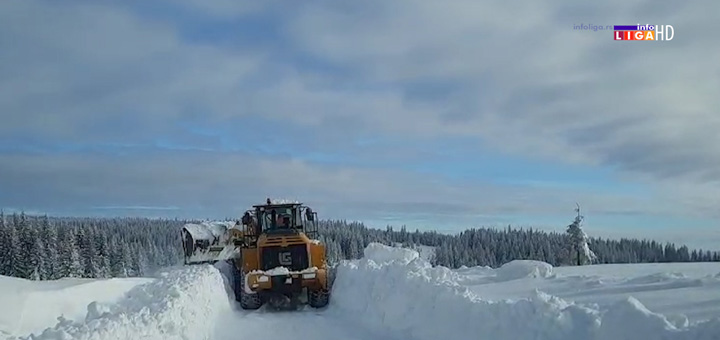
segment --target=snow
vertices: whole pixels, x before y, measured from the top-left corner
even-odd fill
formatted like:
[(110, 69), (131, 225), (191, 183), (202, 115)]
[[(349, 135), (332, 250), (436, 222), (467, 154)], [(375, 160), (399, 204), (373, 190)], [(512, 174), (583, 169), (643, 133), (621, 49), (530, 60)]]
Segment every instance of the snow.
[(540, 261), (522, 260), (514, 260), (503, 265), (495, 271), (496, 275), (494, 280), (499, 281), (508, 281), (527, 278), (550, 278), (554, 277), (553, 271), (553, 267), (549, 264)]
[(417, 251), (418, 251), (420, 258), (421, 258), (431, 263), (435, 256), (436, 252), (436, 248), (434, 247), (422, 245), (417, 245), (412, 248)]
[(57, 317), (63, 315), (67, 318), (74, 319), (84, 319), (88, 304), (94, 301), (106, 303), (117, 301), (125, 293), (135, 286), (151, 281), (151, 279), (143, 278), (112, 279), (102, 280), (80, 279), (72, 279), (68, 278), (55, 281), (33, 281), (12, 277), (0, 276), (0, 300), (3, 307), (0, 311), (0, 334), (24, 334), (41, 331), (57, 322)]
[(299, 204), (299, 201), (297, 200), (290, 199), (286, 199), (280, 198), (282, 199), (271, 199), (271, 204)]
[[(47, 317), (42, 317), (44, 305), (27, 303), (27, 297), (10, 300), (12, 305), (26, 304), (25, 313), (46, 319), (33, 327), (34, 339), (200, 339), (281, 338), (344, 339), (435, 340), (443, 338), (502, 339), (680, 339), (691, 340), (720, 339), (720, 263), (688, 263), (593, 265), (577, 267), (555, 267), (543, 262), (524, 260), (512, 261), (496, 269), (485, 267), (466, 267), (456, 270), (432, 266), (417, 250), (372, 244), (365, 248), (363, 259), (346, 261), (338, 265), (330, 306), (317, 310), (308, 307), (293, 313), (276, 313), (265, 310), (243, 311), (234, 303), (231, 268), (227, 263), (170, 268), (155, 278), (139, 279), (91, 280), (77, 286), (96, 285), (99, 294), (105, 286), (125, 282), (126, 291), (108, 289), (108, 296), (85, 297), (82, 290), (68, 291), (75, 285), (63, 281), (44, 283), (54, 288), (46, 292), (48, 298), (78, 299), (78, 305), (85, 304), (85, 316), (52, 305), (45, 316), (64, 314), (75, 319), (53, 325)], [(4, 316), (5, 332), (25, 339), (29, 328), (19, 327), (20, 319)], [(18, 285), (15, 279), (3, 278), (0, 282), (0, 293)], [(287, 268), (277, 268), (266, 273), (286, 272)], [(29, 287), (37, 282), (22, 282)]]
[(269, 276), (287, 275), (292, 274), (306, 274), (315, 273), (318, 268), (316, 267), (311, 267), (303, 270), (297, 271), (291, 271), (288, 268), (280, 266), (281, 267), (277, 267), (264, 271), (258, 270), (254, 270), (249, 273), (252, 274), (263, 274)]
[[(561, 275), (578, 268), (553, 268), (548, 264), (535, 261), (515, 261), (495, 270), (486, 267), (468, 268), (456, 271), (441, 267), (433, 267), (413, 250), (396, 248), (375, 244), (367, 248), (363, 259), (346, 262), (339, 266), (331, 304), (336, 314), (363, 316), (355, 319), (366, 327), (399, 338), (422, 340), (451, 336), (455, 338), (520, 339), (720, 339), (720, 307), (717, 303), (717, 291), (720, 281), (715, 275), (720, 271), (720, 264), (715, 263), (711, 272), (706, 271), (702, 280), (691, 282), (716, 290), (704, 292), (706, 303), (712, 305), (712, 315), (706, 315), (710, 321), (700, 320), (689, 322), (684, 315), (665, 316), (649, 309), (638, 299), (628, 296), (611, 300), (595, 299), (589, 293), (584, 304), (544, 292), (543, 287), (553, 287), (554, 283), (567, 283), (555, 292), (575, 292), (583, 296), (586, 289), (585, 282), (572, 275)], [(664, 290), (687, 286), (687, 282), (682, 281), (670, 288), (666, 285), (654, 286), (656, 282), (650, 278), (646, 291), (654, 291), (656, 300), (665, 300), (668, 293)], [(660, 280), (673, 282), (687, 279), (660, 275)], [(625, 265), (629, 275), (633, 265)], [(592, 266), (586, 266), (582, 269), (590, 271)], [(627, 277), (627, 282), (639, 282)], [(604, 302), (605, 308), (594, 302)]]
[(497, 281), (496, 276), (497, 270), (475, 267), (457, 272), (464, 274), (460, 282), (482, 298), (491, 300), (528, 298), (538, 289), (554, 296), (580, 303), (595, 304), (604, 309), (630, 297), (635, 298), (652, 311), (671, 316), (680, 314), (692, 321), (699, 321), (720, 316), (720, 305), (713, 302), (720, 286), (720, 277), (714, 277), (720, 270), (720, 263), (649, 263), (647, 264), (609, 264), (552, 268), (554, 277), (507, 281)]
[(290, 273), (290, 271), (288, 268), (282, 267), (277, 267), (264, 272), (264, 274), (269, 276), (286, 275)]
[(234, 229), (242, 231), (242, 229), (237, 228), (235, 222), (227, 221), (209, 221), (198, 224), (185, 224), (184, 227), (194, 240), (206, 240), (210, 241), (211, 245), (226, 245), (219, 251), (209, 249), (198, 249), (187, 259), (192, 263), (196, 263), (215, 260), (220, 261), (238, 257), (241, 251), (229, 240), (231, 234), (229, 230)]
[(393, 247), (386, 246), (378, 243), (370, 243), (364, 250), (364, 257), (365, 259), (379, 263), (395, 262), (399, 262), (406, 264), (418, 258), (419, 258), (419, 253), (408, 249), (407, 248)]
[(417, 244), (403, 245), (403, 243), (396, 242), (391, 245), (397, 248), (408, 248), (417, 251), (419, 255), (419, 257), (429, 262), (433, 262), (436, 252), (436, 247), (421, 245)]
[(211, 251), (210, 249), (202, 250), (199, 249), (194, 252), (192, 256), (189, 257), (189, 262), (194, 263), (199, 263), (207, 261), (222, 261), (230, 259), (240, 257), (241, 249), (232, 243), (228, 243), (219, 251)]
[[(56, 325), (30, 335), (19, 334), (13, 335), (8, 339), (32, 339), (36, 340), (67, 339), (208, 339), (220, 314), (226, 314), (232, 311), (223, 277), (217, 269), (210, 266), (191, 266), (164, 272), (156, 279), (137, 285), (128, 291), (124, 296), (113, 303), (95, 301), (88, 304), (85, 318), (69, 319), (60, 318)], [(81, 289), (73, 294), (63, 291), (68, 299), (82, 298), (84, 293)], [(108, 282), (98, 281), (97, 285), (104, 285)], [(43, 306), (37, 306), (35, 312), (42, 310)]]
[(233, 228), (236, 222), (226, 221), (206, 221), (199, 224), (191, 223), (185, 224), (184, 228), (190, 233), (194, 240), (207, 240), (211, 241), (215, 239), (219, 239), (225, 235), (228, 229)]

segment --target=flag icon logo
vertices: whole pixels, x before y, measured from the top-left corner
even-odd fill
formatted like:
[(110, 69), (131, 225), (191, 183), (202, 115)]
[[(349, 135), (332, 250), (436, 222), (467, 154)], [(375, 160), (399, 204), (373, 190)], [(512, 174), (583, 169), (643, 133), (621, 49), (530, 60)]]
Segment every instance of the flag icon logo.
[(668, 41), (673, 39), (674, 35), (674, 28), (670, 25), (641, 25), (614, 25), (613, 30), (614, 40), (645, 41)]

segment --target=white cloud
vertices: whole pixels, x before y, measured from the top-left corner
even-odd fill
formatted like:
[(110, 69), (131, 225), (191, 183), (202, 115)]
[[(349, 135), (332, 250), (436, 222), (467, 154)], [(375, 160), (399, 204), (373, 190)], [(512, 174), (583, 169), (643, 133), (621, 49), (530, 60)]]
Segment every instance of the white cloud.
[[(716, 111), (720, 104), (719, 65), (715, 61), (720, 55), (720, 40), (708, 32), (717, 30), (720, 25), (710, 14), (710, 6), (720, 11), (720, 3), (708, 2), (665, 6), (647, 1), (635, 1), (612, 5), (598, 3), (581, 5), (541, 4), (536, 2), (483, 4), (473, 3), (436, 4), (409, 2), (377, 2), (370, 12), (322, 4), (305, 8), (287, 30), (306, 52), (339, 65), (362, 70), (362, 82), (405, 86), (409, 82), (455, 82), (463, 87), (444, 103), (414, 114), (414, 127), (425, 133), (476, 136), (500, 148), (528, 156), (612, 167), (620, 171), (621, 176), (638, 178), (655, 186), (663, 201), (670, 202), (662, 208), (715, 217), (712, 207), (719, 203), (714, 197), (720, 178), (719, 117)], [(630, 43), (612, 41), (611, 32), (573, 31), (571, 25), (582, 22), (608, 25), (634, 23), (672, 24), (676, 30), (674, 40), (667, 42)], [(392, 124), (371, 115), (364, 115), (381, 128)]]
[(2, 133), (39, 135), (74, 140), (110, 139), (116, 142), (131, 135), (147, 138), (170, 126), (169, 122), (182, 117), (224, 111), (229, 107), (237, 112), (236, 92), (246, 78), (258, 67), (263, 51), (234, 52), (212, 46), (187, 43), (180, 38), (172, 25), (142, 19), (130, 11), (108, 6), (84, 4), (51, 4), (34, 1), (4, 2), (0, 4), (0, 32), (4, 32), (0, 58), (3, 62), (0, 84), (0, 104), (3, 114)]
[[(365, 82), (403, 84), (409, 81), (444, 81), (462, 83), (465, 89), (442, 106), (420, 111), (414, 117), (417, 124), (448, 134), (461, 134), (481, 137), (507, 149), (559, 159), (607, 165), (662, 177), (690, 176), (720, 179), (720, 150), (715, 132), (720, 126), (718, 115), (720, 84), (713, 75), (720, 74), (720, 66), (714, 61), (720, 54), (718, 39), (704, 33), (719, 24), (707, 14), (709, 6), (719, 6), (710, 2), (687, 4), (681, 8), (665, 7), (646, 1), (636, 1), (610, 6), (606, 4), (583, 5), (575, 16), (571, 5), (548, 5), (535, 2), (482, 4), (471, 2), (437, 3), (400, 1), (374, 3), (372, 11), (321, 4), (306, 7), (288, 29), (301, 48), (321, 59), (362, 70)], [(637, 21), (674, 24), (677, 34), (672, 42), (630, 43), (613, 41), (610, 32), (573, 31), (572, 24), (580, 22), (617, 23)], [(630, 16), (637, 8), (651, 8), (647, 16)], [(462, 111), (460, 121), (443, 119)], [(595, 11), (593, 15), (582, 15), (582, 9)], [(386, 126), (388, 122), (377, 119), (376, 126)]]
[[(720, 3), (706, 1), (662, 6), (650, 1), (580, 4), (511, 3), (379, 1), (357, 5), (318, 1), (277, 14), (286, 19), (283, 54), (258, 46), (222, 47), (182, 39), (176, 21), (157, 21), (128, 9), (87, 3), (66, 5), (27, 1), (0, 3), (0, 75), (0, 133), (49, 138), (53, 141), (140, 143), (175, 132), (174, 123), (189, 116), (220, 125), (227, 118), (250, 115), (293, 121), (329, 144), (345, 144), (350, 136), (373, 134), (421, 138), (468, 136), (523, 155), (614, 167), (623, 175), (655, 186), (657, 197), (646, 198), (591, 192), (570, 193), (557, 188), (515, 187), (474, 184), (461, 185), (403, 173), (346, 168), (323, 169), (303, 162), (246, 159), (237, 155), (209, 156), (205, 153), (159, 155), (155, 158), (112, 158), (105, 156), (26, 156), (3, 160), (6, 185), (12, 188), (31, 181), (54, 187), (58, 197), (19, 197), (23, 204), (49, 205), (53, 202), (75, 202), (69, 209), (98, 204), (97, 198), (112, 192), (115, 206), (177, 206), (190, 209), (234, 209), (240, 194), (256, 198), (289, 192), (321, 202), (341, 212), (348, 197), (356, 201), (358, 216), (369, 208), (404, 214), (432, 211), (441, 214), (453, 209), (477, 216), (519, 213), (548, 214), (563, 211), (577, 200), (602, 212), (692, 214), (715, 217), (720, 164), (718, 106), (720, 45), (713, 33), (720, 25), (714, 17)], [(571, 25), (584, 22), (601, 24), (656, 23), (675, 25), (676, 37), (672, 42), (615, 42), (609, 32), (573, 31)], [(224, 21), (269, 10), (247, 2), (185, 2), (178, 4)], [(302, 69), (295, 57), (338, 69), (340, 75)], [(440, 84), (449, 88), (437, 97), (414, 93), (413, 88)], [(389, 158), (396, 149), (382, 151)]]
[(397, 171), (362, 169), (343, 166), (330, 167), (289, 159), (270, 160), (246, 154), (191, 151), (165, 151), (127, 156), (97, 154), (92, 157), (82, 154), (44, 155), (0, 155), (0, 207), (17, 207), (7, 211), (43, 211), (51, 214), (92, 215), (124, 214), (200, 218), (215, 218), (236, 217), (252, 204), (263, 202), (266, 197), (295, 199), (309, 204), (324, 218), (331, 218), (364, 221), (375, 227), (405, 224), (410, 228), (437, 229), (446, 232), (472, 227), (518, 225), (539, 229), (561, 231), (574, 215), (574, 203), (579, 201), (587, 218), (586, 229), (592, 236), (649, 238), (707, 246), (716, 239), (709, 231), (710, 225), (677, 225), (677, 229), (648, 225), (622, 229), (633, 221), (643, 221), (642, 216), (664, 217), (682, 222), (686, 214), (676, 214), (669, 201), (661, 197), (651, 197), (533, 184), (503, 185), (478, 182), (455, 183), (436, 176), (411, 174)]
[[(410, 174), (398, 171), (353, 168), (345, 166), (325, 166), (289, 159), (270, 160), (237, 153), (185, 151), (165, 151), (160, 153), (126, 156), (96, 154), (92, 158), (82, 154), (44, 155), (0, 155), (0, 185), (8, 190), (0, 198), (0, 203), (21, 205), (49, 210), (59, 206), (76, 210), (102, 206), (127, 207), (176, 207), (180, 210), (200, 212), (204, 210), (219, 214), (231, 214), (268, 197), (292, 197), (324, 207), (334, 218), (357, 218), (383, 215), (432, 221), (441, 216), (467, 220), (468, 216), (496, 216), (502, 218), (516, 214), (553, 215), (570, 213), (576, 199), (601, 214), (636, 213), (662, 214), (664, 210), (640, 197), (588, 191), (576, 192), (571, 189), (522, 185), (508, 186), (477, 182), (453, 183), (436, 176)], [(22, 193), (42, 193), (42, 195), (22, 195)]]
[(210, 16), (216, 19), (234, 19), (240, 17), (246, 17), (261, 12), (271, 4), (275, 3), (275, 1), (268, 0), (260, 2), (256, 1), (238, 0), (214, 0), (210, 1), (198, 0), (170, 0), (165, 2), (166, 5), (183, 7), (194, 12), (199, 12)]

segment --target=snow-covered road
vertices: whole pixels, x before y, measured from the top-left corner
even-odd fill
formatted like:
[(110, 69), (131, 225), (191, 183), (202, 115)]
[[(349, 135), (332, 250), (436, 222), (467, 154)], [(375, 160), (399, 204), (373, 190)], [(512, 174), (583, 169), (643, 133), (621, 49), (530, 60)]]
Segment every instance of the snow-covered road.
[[(330, 306), (323, 310), (306, 309), (296, 312), (242, 311), (236, 306), (222, 266), (197, 266), (170, 268), (157, 278), (137, 280), (114, 290), (108, 290), (110, 295), (84, 294), (82, 289), (68, 290), (68, 281), (56, 282), (58, 293), (74, 301), (73, 305), (88, 305), (86, 317), (78, 317), (77, 310), (60, 312), (73, 319), (51, 324), (46, 314), (59, 312), (58, 305), (44, 312), (42, 306), (14, 300), (21, 308), (0, 311), (0, 338), (45, 340), (50, 339), (130, 339), (235, 340), (245, 338), (294, 338), (368, 340), (373, 339), (400, 340), (436, 340), (446, 338), (503, 339), (696, 339), (720, 339), (720, 310), (718, 290), (720, 286), (720, 263), (706, 264), (607, 265), (557, 268), (536, 261), (515, 261), (497, 269), (479, 267), (454, 270), (432, 266), (413, 251), (373, 244), (366, 248), (364, 259), (346, 262), (339, 267)], [(18, 324), (18, 314), (44, 316), (29, 324)], [(119, 287), (117, 280), (97, 280), (93, 285), (100, 287), (111, 282)], [(0, 285), (6, 286), (18, 279), (2, 278)], [(0, 300), (9, 301), (4, 289), (0, 288)], [(47, 282), (41, 294), (50, 294)], [(655, 306), (666, 315), (645, 306)]]
[(357, 322), (333, 315), (329, 310), (318, 312), (308, 308), (298, 312), (267, 312), (263, 311), (251, 312), (239, 311), (223, 316), (218, 319), (212, 339), (237, 339), (241, 337), (255, 339), (271, 338), (276, 339), (289, 339), (296, 338), (301, 339), (334, 340), (340, 339), (351, 340), (403, 340), (391, 338), (387, 335), (363, 327), (359, 327)]

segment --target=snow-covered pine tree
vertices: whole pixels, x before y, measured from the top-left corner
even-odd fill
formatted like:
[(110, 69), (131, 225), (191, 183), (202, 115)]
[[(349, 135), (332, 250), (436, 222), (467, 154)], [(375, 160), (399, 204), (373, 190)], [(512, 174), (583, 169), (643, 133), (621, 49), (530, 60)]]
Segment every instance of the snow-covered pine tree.
[(42, 220), (42, 226), (40, 234), (45, 252), (44, 251), (43, 264), (44, 268), (43, 270), (47, 275), (43, 280), (52, 280), (61, 278), (58, 269), (60, 265), (59, 249), (59, 241), (56, 227), (50, 225), (48, 216), (44, 216)]
[(78, 249), (79, 248), (76, 244), (77, 237), (76, 237), (74, 229), (69, 227), (65, 227), (59, 231), (58, 239), (60, 240), (58, 250), (59, 260), (58, 277), (83, 277), (83, 268)]
[(127, 277), (128, 275), (127, 271), (126, 260), (123, 255), (123, 245), (117, 243), (114, 238), (112, 241), (108, 243), (110, 254), (110, 275), (113, 277)]
[(569, 264), (584, 265), (594, 262), (597, 258), (594, 252), (589, 248), (588, 241), (588, 237), (582, 229), (581, 224), (584, 217), (580, 213), (580, 207), (578, 204), (576, 209), (577, 215), (572, 223), (568, 226), (566, 231), (568, 251), (568, 259)]
[(9, 275), (10, 271), (10, 260), (11, 256), (10, 243), (10, 236), (9, 229), (5, 223), (5, 219), (4, 212), (0, 209), (0, 254), (5, 254), (4, 256), (0, 256), (0, 275)]
[(147, 259), (143, 248), (136, 243), (131, 247), (129, 248), (130, 252), (130, 263), (129, 261), (130, 269), (130, 276), (135, 277), (140, 277), (146, 274), (147, 270)]
[(138, 276), (136, 272), (133, 268), (133, 254), (130, 248), (130, 243), (124, 242), (121, 249), (121, 255), (122, 261), (125, 266), (125, 274), (129, 277), (133, 277)]
[(39, 237), (35, 237), (34, 242), (33, 251), (31, 254), (32, 258), (33, 272), (30, 279), (38, 281), (41, 280), (46, 280), (49, 275), (46, 270), (47, 268), (45, 264), (46, 252), (44, 245), (42, 241)]
[(14, 260), (15, 264), (14, 268), (16, 277), (28, 279), (32, 279), (36, 264), (36, 257), (34, 256), (36, 243), (36, 231), (24, 213), (20, 213), (19, 218), (16, 213), (13, 216), (13, 223), (15, 226), (19, 242), (18, 255)]
[(94, 253), (96, 261), (96, 266), (98, 271), (95, 277), (100, 278), (106, 278), (110, 277), (110, 258), (109, 251), (107, 245), (107, 241), (105, 233), (103, 233), (101, 229), (97, 229), (93, 236), (92, 244), (95, 251)]
[(71, 248), (70, 250), (68, 263), (69, 263), (68, 277), (79, 278), (85, 277), (85, 270), (83, 266), (82, 259), (80, 253), (77, 248)]

